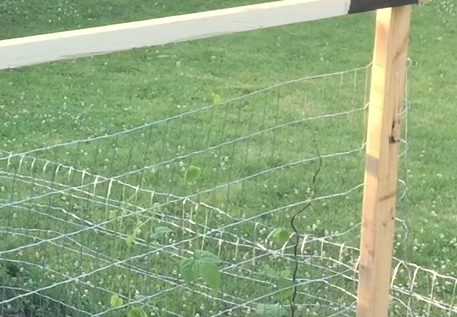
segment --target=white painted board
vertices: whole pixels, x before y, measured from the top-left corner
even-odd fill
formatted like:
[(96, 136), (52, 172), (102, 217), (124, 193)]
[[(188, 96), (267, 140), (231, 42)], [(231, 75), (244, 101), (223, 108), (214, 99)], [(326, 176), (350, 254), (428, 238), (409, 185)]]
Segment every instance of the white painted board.
[(274, 2), (210, 11), (106, 26), (19, 38), (0, 41), (0, 69), (17, 68), (31, 65), (122, 51), (138, 48), (157, 46), (172, 43), (199, 39), (298, 23), (345, 15), (349, 12), (350, 0), (285, 0)]

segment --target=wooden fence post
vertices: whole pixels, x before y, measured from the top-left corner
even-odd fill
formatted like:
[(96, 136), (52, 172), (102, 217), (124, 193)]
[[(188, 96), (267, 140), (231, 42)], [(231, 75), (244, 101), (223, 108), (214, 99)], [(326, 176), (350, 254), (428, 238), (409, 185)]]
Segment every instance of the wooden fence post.
[(412, 6), (403, 6), (402, 7), (381, 9), (377, 11), (376, 29), (368, 121), (363, 207), (361, 247), (361, 256), (359, 264), (359, 275), (357, 309), (357, 317), (387, 317), (389, 313), (393, 247), (395, 230), (395, 215), (397, 196), (398, 168), (400, 140), (400, 128), (401, 114), (404, 108), (408, 49)]

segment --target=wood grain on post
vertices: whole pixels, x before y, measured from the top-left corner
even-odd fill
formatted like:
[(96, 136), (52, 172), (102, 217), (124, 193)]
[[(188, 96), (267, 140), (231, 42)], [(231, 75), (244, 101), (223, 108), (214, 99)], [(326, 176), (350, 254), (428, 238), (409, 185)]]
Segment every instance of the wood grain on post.
[(385, 317), (389, 316), (390, 296), (390, 288), (395, 227), (395, 215), (397, 196), (398, 168), (400, 140), (400, 123), (405, 101), (405, 95), (407, 59), (412, 6), (404, 6), (378, 10), (377, 14), (375, 42), (368, 121), (365, 180), (363, 206), (361, 249), (361, 256), (359, 264), (359, 276), (357, 310), (357, 317)]

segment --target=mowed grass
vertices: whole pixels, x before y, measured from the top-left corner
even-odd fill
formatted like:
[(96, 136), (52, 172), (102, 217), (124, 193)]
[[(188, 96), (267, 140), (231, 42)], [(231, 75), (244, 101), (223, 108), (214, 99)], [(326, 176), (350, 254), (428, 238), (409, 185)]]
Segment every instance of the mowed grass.
[[(35, 251), (40, 262), (46, 263), (46, 278), (37, 282), (33, 278), (25, 283), (28, 288), (36, 288), (43, 284), (64, 283), (44, 293), (53, 298), (65, 298), (69, 304), (85, 311), (101, 313), (106, 310), (110, 292), (119, 292), (125, 299), (137, 292), (143, 296), (152, 296), (152, 307), (162, 307), (166, 313), (180, 311), (185, 315), (208, 315), (243, 304), (251, 308), (250, 300), (275, 302), (281, 298), (274, 293), (273, 283), (262, 273), (266, 264), (279, 270), (290, 269), (292, 260), (290, 244), (284, 257), (276, 259), (265, 250), (281, 247), (272, 243), (271, 233), (278, 227), (290, 228), (291, 216), (303, 207), (313, 187), (311, 181), (317, 167), (317, 154), (312, 141), (317, 141), (319, 151), (325, 161), (325, 167), (319, 175), (319, 200), (314, 211), (300, 216), (297, 227), (301, 235), (310, 233), (319, 237), (335, 236), (333, 242), (357, 244), (359, 215), (353, 208), (361, 201), (360, 188), (354, 189), (362, 180), (362, 152), (366, 75), (368, 69), (362, 69), (334, 76), (294, 82), (276, 87), (226, 103), (213, 105), (141, 127), (126, 133), (34, 151), (10, 158), (5, 152), (2, 159), (3, 201), (13, 203), (11, 207), (3, 206), (2, 218), (6, 224), (2, 229), (7, 252), (5, 262), (9, 264), (19, 260), (29, 275), (36, 276), (41, 271), (28, 262)], [(186, 297), (186, 307), (175, 306), (165, 291), (178, 283), (179, 260), (200, 246), (220, 256), (224, 274), (223, 291), (231, 300), (223, 304), (181, 288), (173, 289), (173, 296)], [(341, 300), (342, 293), (325, 290), (321, 280), (317, 287), (302, 279), (304, 285), (298, 297), (304, 308), (320, 314), (342, 309), (336, 302), (351, 305), (350, 296)], [(333, 276), (340, 270), (349, 272), (356, 258), (351, 254), (345, 267), (309, 263), (300, 265), (299, 277), (308, 279), (326, 277), (334, 285), (354, 287), (351, 283)], [(71, 295), (79, 291), (73, 283), (67, 283), (68, 276), (86, 275), (83, 280), (99, 287), (84, 296), (92, 298), (90, 304)], [(144, 236), (159, 226), (171, 229), (170, 240), (160, 241), (166, 248)], [(319, 242), (307, 237), (306, 252), (311, 256), (321, 253)], [(47, 314), (69, 314), (69, 309), (53, 303), (50, 308), (43, 308)], [(313, 307), (315, 300), (308, 294), (325, 292), (323, 306)], [(201, 170), (200, 178), (193, 180), (185, 175), (191, 165)], [(62, 249), (69, 253), (65, 260), (49, 259), (42, 254), (56, 254)], [(141, 228), (134, 247), (128, 248), (125, 240), (134, 233), (136, 228)], [(23, 311), (31, 305), (30, 301), (16, 301), (12, 312)], [(340, 247), (329, 245), (333, 259), (339, 257)], [(335, 210), (346, 215), (342, 222), (334, 222)], [(114, 259), (122, 262), (119, 270), (110, 268)], [(236, 316), (248, 314), (239, 308), (232, 311)], [(331, 95), (321, 94), (322, 86), (333, 91)], [(86, 229), (95, 224), (101, 226), (96, 232)], [(119, 279), (106, 283), (115, 272)], [(286, 113), (280, 110), (284, 103), (290, 108)], [(342, 236), (341, 228), (354, 230)], [(334, 134), (341, 135), (339, 142), (334, 143)], [(143, 282), (143, 274), (155, 281)], [(51, 239), (51, 245), (43, 244), (43, 239)], [(115, 177), (114, 181), (94, 175)], [(257, 262), (247, 261), (252, 257), (260, 257)], [(85, 173), (69, 167), (84, 168)], [(256, 243), (265, 244), (267, 249), (260, 248)], [(332, 200), (322, 198), (338, 194)], [(115, 316), (123, 316), (124, 312), (119, 310)], [(71, 268), (71, 273), (61, 275)]]
[[(264, 93), (97, 142), (83, 143), (29, 154), (109, 177), (132, 171), (119, 180), (144, 189), (140, 194), (118, 182), (114, 184), (61, 167), (18, 157), (9, 166), (2, 160), (2, 200), (15, 201), (48, 193), (57, 188), (67, 191), (63, 194), (46, 196), (5, 210), (1, 217), (6, 250), (69, 233), (94, 223), (110, 221), (106, 230), (96, 234), (84, 231), (63, 242), (26, 249), (20, 259), (47, 267), (46, 276), (40, 279), (40, 267), (25, 265), (26, 277), (8, 283), (33, 280), (23, 288), (34, 289), (99, 269), (100, 273), (85, 279), (100, 288), (86, 292), (87, 285), (63, 284), (44, 293), (95, 314), (109, 308), (109, 291), (127, 296), (136, 290), (142, 295), (156, 294), (181, 281), (176, 276), (180, 259), (201, 245), (220, 255), (226, 269), (222, 285), (233, 306), (269, 293), (272, 289), (258, 281), (267, 279), (261, 273), (263, 262), (239, 264), (232, 272), (229, 265), (253, 257), (253, 242), (266, 239), (273, 228), (289, 226), (290, 216), (300, 208), (288, 208), (235, 225), (238, 221), (307, 199), (317, 161), (304, 162), (291, 167), (287, 164), (315, 157), (314, 137), (323, 155), (357, 148), (363, 142), (363, 111), (291, 125), (290, 121), (363, 107), (365, 95), (365, 70), (272, 89)], [(226, 100), (292, 79), (364, 66), (370, 62), (372, 54), (374, 14), (354, 16), (98, 57), (33, 67), (0, 73), (1, 144), (4, 151), (22, 152), (44, 146), (116, 132), (213, 104), (216, 95)], [(409, 261), (456, 276), (455, 197), (456, 153), (453, 120), (457, 112), (453, 93), (457, 83), (453, 71), (457, 65), (455, 12), (451, 2), (433, 2), (424, 7), (415, 9), (410, 54), (411, 59), (410, 98), (413, 102), (407, 129), (411, 150), (401, 166), (409, 187), (408, 202), (400, 202), (399, 218), (407, 219), (409, 227)], [(231, 2), (119, 1), (93, 4), (88, 1), (56, 2), (43, 1), (30, 4), (12, 0), (0, 4), (0, 37), (7, 38), (184, 13), (248, 3), (244, 1)], [(300, 232), (323, 236), (351, 229), (360, 219), (361, 193), (357, 192), (317, 203), (298, 221)], [(319, 197), (341, 192), (355, 187), (363, 178), (363, 154), (357, 151), (337, 158), (325, 159), (316, 187)], [(193, 242), (147, 256), (140, 261), (101, 270), (105, 264), (154, 251), (167, 241), (149, 245), (142, 239), (129, 251), (124, 240), (135, 228), (138, 218), (151, 219), (147, 231), (163, 224), (173, 229), (172, 240), (179, 241), (192, 236)], [(181, 288), (172, 295), (182, 297), (187, 306), (177, 305), (166, 294), (154, 299), (151, 305), (186, 316), (211, 316), (229, 304), (206, 299), (201, 308), (202, 296)], [(308, 293), (326, 292), (325, 300), (333, 302), (330, 308), (306, 308), (319, 315), (329, 315), (342, 295), (339, 291), (331, 292), (319, 285), (303, 287), (300, 302), (311, 303)], [(205, 244), (197, 233), (230, 225), (221, 248), (213, 238)], [(301, 267), (300, 278), (312, 278), (331, 275), (325, 262), (312, 268), (309, 264)], [(79, 316), (72, 308), (56, 308), (52, 301), (41, 299), (42, 314)], [(167, 202), (167, 195), (151, 198), (151, 191), (180, 196), (193, 195), (193, 199), (218, 208), (198, 207), (175, 197), (176, 202)], [(199, 166), (203, 174), (199, 180), (190, 184), (182, 174), (189, 165)], [(356, 246), (359, 227), (333, 241)], [(277, 269), (292, 268), (287, 256), (280, 260), (268, 257), (268, 263)], [(453, 287), (445, 286), (439, 295), (449, 303)], [(62, 247), (80, 252), (54, 260), (62, 251)], [(240, 235), (246, 239), (246, 246), (236, 254), (237, 239)], [(341, 279), (330, 282), (350, 290), (351, 285)], [(431, 286), (420, 284), (416, 290), (426, 296)], [(154, 202), (164, 205), (160, 211), (149, 211)], [(109, 217), (112, 210), (120, 210), (119, 221)], [(276, 295), (258, 301), (277, 302), (281, 299)], [(81, 189), (71, 192), (65, 185), (82, 185)], [(26, 301), (20, 301), (19, 312), (32, 304)], [(404, 258), (404, 246), (398, 246), (397, 256)], [(145, 282), (142, 272), (147, 272), (154, 283)], [(263, 171), (270, 171), (244, 181), (237, 181)], [(64, 214), (63, 209), (81, 218), (77, 220)], [(327, 253), (338, 259), (339, 248)], [(309, 253), (322, 251), (311, 243)], [(152, 273), (173, 278), (165, 282)], [(14, 239), (5, 227), (16, 228)], [(350, 304), (351, 298), (341, 298), (340, 304)], [(234, 316), (244, 316), (246, 311), (236, 310)], [(18, 259), (14, 252), (5, 263)], [(264, 131), (281, 124), (288, 124), (272, 131)], [(50, 223), (49, 216), (64, 220)], [(255, 282), (245, 278), (258, 274)], [(194, 153), (222, 144), (209, 151)]]

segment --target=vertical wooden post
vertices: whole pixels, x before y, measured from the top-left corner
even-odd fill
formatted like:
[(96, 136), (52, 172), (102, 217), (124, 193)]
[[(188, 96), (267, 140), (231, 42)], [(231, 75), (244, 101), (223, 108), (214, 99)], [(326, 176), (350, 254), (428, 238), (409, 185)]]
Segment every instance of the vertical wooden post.
[(395, 215), (397, 195), (398, 167), (398, 159), (400, 143), (400, 117), (404, 106), (407, 66), (407, 59), (412, 6), (402, 6), (402, 7), (382, 9), (377, 12), (376, 30), (368, 120), (365, 179), (364, 188), (361, 248), (361, 256), (359, 264), (359, 276), (357, 310), (357, 317), (385, 317), (389, 315), (392, 260), (395, 228)]

